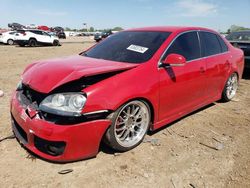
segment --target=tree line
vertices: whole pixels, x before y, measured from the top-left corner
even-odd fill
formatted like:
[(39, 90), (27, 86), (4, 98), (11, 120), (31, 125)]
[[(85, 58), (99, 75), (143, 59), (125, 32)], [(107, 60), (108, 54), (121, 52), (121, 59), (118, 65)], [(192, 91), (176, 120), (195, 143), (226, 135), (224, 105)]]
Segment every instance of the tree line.
[(89, 29), (85, 28), (79, 29), (74, 29), (67, 27), (64, 28), (66, 32), (67, 31), (82, 32), (92, 32), (99, 31), (103, 32), (112, 30), (113, 31), (120, 31), (124, 29), (122, 27), (118, 27), (103, 29), (96, 29), (93, 27), (87, 28)]

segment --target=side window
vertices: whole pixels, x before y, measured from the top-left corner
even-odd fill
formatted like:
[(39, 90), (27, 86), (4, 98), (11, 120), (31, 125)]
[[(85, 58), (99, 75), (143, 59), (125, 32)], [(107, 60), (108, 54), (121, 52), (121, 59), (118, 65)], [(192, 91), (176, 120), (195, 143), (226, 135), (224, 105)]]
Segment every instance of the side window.
[(41, 32), (43, 33), (43, 35), (47, 36), (51, 36), (47, 33), (45, 32)]
[(37, 31), (37, 34), (42, 35), (43, 35), (42, 31)]
[(39, 35), (42, 35), (42, 31), (32, 30), (34, 31), (30, 31), (32, 32)]
[(221, 45), (218, 39), (216, 34), (211, 33), (207, 32), (200, 32), (200, 37), (202, 49), (202, 56), (204, 57), (213, 55), (218, 54), (222, 52)]
[(188, 61), (202, 57), (200, 55), (200, 49), (199, 42), (197, 34), (197, 32), (189, 32), (181, 35), (176, 39), (174, 41), (168, 49), (166, 53), (164, 54), (164, 58), (166, 58), (168, 54), (174, 53), (179, 54), (185, 57), (187, 61)]
[(219, 41), (221, 46), (222, 52), (227, 52), (228, 51), (228, 47), (225, 43), (223, 39), (219, 36), (217, 34), (217, 37)]

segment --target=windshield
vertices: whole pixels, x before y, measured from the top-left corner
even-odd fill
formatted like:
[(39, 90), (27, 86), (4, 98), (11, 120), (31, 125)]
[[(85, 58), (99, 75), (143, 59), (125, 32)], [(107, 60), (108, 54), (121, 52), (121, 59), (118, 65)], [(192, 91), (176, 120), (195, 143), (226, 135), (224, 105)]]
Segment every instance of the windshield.
[(112, 35), (89, 50), (82, 55), (94, 58), (114, 61), (134, 63), (142, 63), (148, 61), (154, 54), (171, 33), (169, 32), (160, 32), (138, 31), (123, 31), (125, 32), (120, 32)]
[(226, 39), (233, 41), (250, 41), (250, 31), (248, 32), (238, 32), (232, 33), (227, 36), (226, 35)]

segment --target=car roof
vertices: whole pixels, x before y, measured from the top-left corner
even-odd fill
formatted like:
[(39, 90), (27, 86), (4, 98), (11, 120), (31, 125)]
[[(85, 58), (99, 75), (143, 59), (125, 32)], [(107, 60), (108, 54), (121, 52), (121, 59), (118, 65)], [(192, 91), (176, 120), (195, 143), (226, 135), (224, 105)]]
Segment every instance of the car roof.
[(11, 31), (6, 31), (2, 33), (6, 33), (17, 32), (13, 30), (9, 30)]
[(32, 31), (40, 31), (47, 32), (47, 31), (36, 29), (19, 29), (16, 31), (20, 31), (18, 32), (23, 31), (27, 32)]
[(136, 28), (126, 30), (128, 31), (152, 31), (169, 32), (183, 32), (193, 30), (198, 30), (214, 32), (216, 31), (207, 28), (199, 27), (192, 27), (176, 26), (157, 26), (155, 27), (150, 27)]

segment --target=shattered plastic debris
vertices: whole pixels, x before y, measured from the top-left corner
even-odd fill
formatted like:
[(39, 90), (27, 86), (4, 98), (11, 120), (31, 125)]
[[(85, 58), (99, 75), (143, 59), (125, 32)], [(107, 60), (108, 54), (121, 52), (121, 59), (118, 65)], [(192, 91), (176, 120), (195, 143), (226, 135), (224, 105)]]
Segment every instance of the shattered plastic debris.
[(122, 154), (118, 153), (115, 153), (112, 155), (116, 156), (120, 156)]
[(220, 143), (217, 143), (216, 148), (218, 150), (220, 150), (224, 148), (224, 144)]
[(161, 145), (159, 139), (153, 138), (144, 138), (143, 143), (151, 143), (152, 146), (160, 146)]

